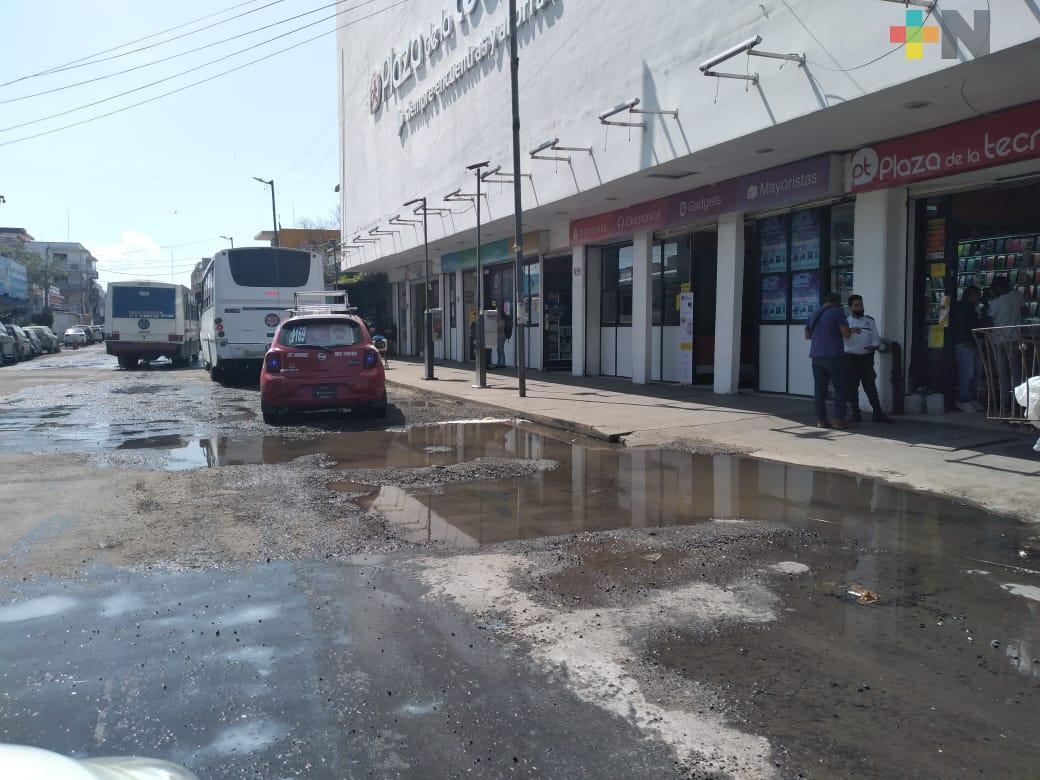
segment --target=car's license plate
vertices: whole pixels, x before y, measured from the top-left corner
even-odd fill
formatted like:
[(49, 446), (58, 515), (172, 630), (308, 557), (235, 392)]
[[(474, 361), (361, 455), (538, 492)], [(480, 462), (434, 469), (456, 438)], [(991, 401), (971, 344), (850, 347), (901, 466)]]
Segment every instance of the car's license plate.
[(334, 399), (337, 395), (337, 390), (335, 386), (328, 385), (326, 386), (318, 386), (314, 388), (313, 393), (315, 399), (323, 400), (324, 399)]

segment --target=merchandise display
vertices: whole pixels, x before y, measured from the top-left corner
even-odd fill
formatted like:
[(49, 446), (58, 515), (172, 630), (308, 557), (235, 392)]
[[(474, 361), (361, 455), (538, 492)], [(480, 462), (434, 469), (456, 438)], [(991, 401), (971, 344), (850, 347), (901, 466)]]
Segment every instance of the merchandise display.
[(1024, 322), (1028, 324), (1040, 323), (1040, 234), (1026, 234), (967, 240), (957, 243), (957, 295), (958, 301), (966, 288), (972, 285), (979, 286), (985, 293), (997, 276), (1007, 276), (1012, 287), (1020, 292), (1025, 302)]

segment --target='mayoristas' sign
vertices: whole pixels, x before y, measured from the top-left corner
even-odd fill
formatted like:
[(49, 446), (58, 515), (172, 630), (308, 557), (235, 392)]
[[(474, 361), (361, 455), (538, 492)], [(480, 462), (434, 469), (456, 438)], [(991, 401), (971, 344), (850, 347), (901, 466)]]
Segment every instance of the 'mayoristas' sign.
[(816, 157), (699, 188), (627, 208), (572, 222), (570, 227), (571, 245), (590, 244), (632, 235), (638, 232), (649, 232), (707, 222), (729, 212), (754, 212), (781, 207), (837, 194), (841, 185), (840, 158), (831, 154)]
[[(457, 0), (455, 10), (442, 10), (439, 16), (429, 21), (424, 29), (414, 33), (403, 46), (393, 48), (371, 77), (368, 96), (369, 109), (377, 120), (387, 111), (390, 100), (411, 81), (421, 79), (430, 66), (431, 58), (445, 47), (445, 42), (455, 39), (459, 26), (472, 30), (479, 0)], [(398, 132), (403, 133), (409, 121), (424, 113), (439, 100), (440, 96), (478, 66), (509, 38), (509, 23), (505, 20), (495, 25), (486, 36), (467, 48), (462, 56), (448, 67), (435, 82), (430, 84), (398, 111)], [(517, 7), (517, 25), (520, 29), (531, 21), (548, 6), (555, 4), (556, 0), (519, 0)]]

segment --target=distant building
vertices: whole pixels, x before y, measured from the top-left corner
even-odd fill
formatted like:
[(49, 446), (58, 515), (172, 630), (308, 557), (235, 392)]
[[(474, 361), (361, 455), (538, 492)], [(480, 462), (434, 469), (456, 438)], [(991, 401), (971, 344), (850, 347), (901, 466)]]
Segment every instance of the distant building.
[(27, 251), (36, 252), (44, 258), (49, 282), (57, 285), (66, 303), (66, 310), (74, 313), (97, 317), (103, 316), (103, 291), (96, 281), (98, 278), (97, 261), (86, 247), (76, 242), (49, 242), (32, 240), (24, 243), (23, 248)]
[[(290, 229), (279, 228), (278, 232), (279, 246), (288, 249), (304, 249), (321, 254), (327, 282), (333, 280), (339, 275), (340, 269), (339, 246), (341, 237), (340, 229), (288, 228)], [(253, 240), (273, 242), (274, 236), (273, 231), (262, 231), (255, 236)]]
[(202, 289), (202, 278), (206, 267), (213, 258), (202, 258), (195, 266), (191, 274), (190, 286), (193, 293), (199, 293)]
[(9, 246), (11, 245), (18, 246), (34, 240), (34, 239), (24, 228), (16, 227), (0, 227), (0, 246)]
[[(278, 232), (279, 246), (292, 249), (305, 249), (313, 251), (318, 251), (340, 241), (341, 234), (339, 229), (279, 228)], [(253, 240), (273, 242), (274, 237), (274, 231), (262, 231), (255, 236)]]

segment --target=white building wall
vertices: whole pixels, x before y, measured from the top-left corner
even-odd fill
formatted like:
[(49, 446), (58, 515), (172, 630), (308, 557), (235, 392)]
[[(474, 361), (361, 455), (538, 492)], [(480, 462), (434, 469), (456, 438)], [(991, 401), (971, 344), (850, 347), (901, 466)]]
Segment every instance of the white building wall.
[[(856, 198), (855, 215), (855, 291), (863, 297), (867, 312), (874, 317), (882, 337), (899, 342), (903, 338), (907, 295), (907, 194), (905, 189), (895, 188), (861, 194)], [(880, 354), (877, 364), (879, 396), (886, 410), (892, 409), (893, 389), (890, 379), (893, 366), (891, 354)], [(866, 399), (861, 391), (860, 409), (870, 409)]]
[[(637, 6), (589, 0), (538, 0), (520, 3), (521, 8), (542, 7), (520, 30), (521, 138), (523, 156), (525, 209), (585, 193), (637, 172), (700, 152), (952, 67), (974, 57), (962, 48), (960, 59), (943, 59), (934, 44), (922, 60), (909, 61), (889, 43), (889, 27), (904, 22), (905, 7), (876, 0), (771, 0), (720, 5), (712, 0), (642, 0)], [(507, 40), (494, 45), (493, 52), (400, 131), (399, 116), (505, 22), (506, 3), (477, 0), (475, 13), (463, 22), (451, 0), (415, 0), (340, 30), (338, 42), (345, 75), (341, 129), (345, 159), (342, 191), (345, 239), (401, 213), (401, 204), (423, 193), (432, 198), (474, 183), (465, 166), (484, 159), (511, 169)], [(402, 51), (410, 39), (446, 17), (453, 19), (454, 35), (424, 59), (398, 91), (386, 96), (373, 115), (370, 98), (372, 79), (392, 50)], [(739, 55), (721, 69), (758, 72), (758, 85), (706, 77), (697, 68), (703, 60), (755, 35), (762, 36), (761, 50), (805, 53), (807, 66)], [(1029, 3), (1007, 2), (993, 8), (990, 50), (995, 52), (1036, 38), (1040, 23)], [(715, 170), (677, 185), (678, 189), (752, 171), (804, 156), (793, 147), (813, 140), (798, 137), (764, 160), (743, 154)], [(602, 126), (599, 114), (635, 96), (645, 109), (679, 110), (679, 117), (648, 115), (615, 117), (647, 122), (647, 129)], [(593, 154), (571, 153), (572, 164), (531, 160), (526, 151), (555, 136), (565, 145), (593, 148)], [(855, 124), (856, 136), (837, 149), (893, 134), (885, 112), (870, 112)], [(430, 241), (474, 227), (474, 211), (459, 206), (451, 217), (430, 219)], [(513, 211), (510, 186), (488, 185), (486, 220), (504, 218)], [(389, 236), (365, 257), (392, 256), (418, 247), (422, 237), (402, 230), (398, 244)], [(979, 0), (944, 0), (936, 20), (959, 14), (971, 23)], [(938, 111), (906, 116), (904, 132), (934, 125)], [(946, 107), (953, 119), (972, 114), (959, 100)], [(586, 215), (605, 210), (601, 201), (580, 205)], [(652, 198), (652, 187), (640, 186)]]
[(739, 386), (740, 353), (745, 251), (743, 214), (726, 214), (720, 219), (718, 230), (718, 268), (716, 300), (714, 391), (721, 394), (737, 393)]
[[(572, 245), (571, 221), (801, 159), (934, 127), (1040, 97), (1040, 81), (1029, 67), (1004, 67), (1002, 57), (1030, 64), (1040, 25), (1035, 3), (981, 3), (977, 0), (944, 0), (926, 22), (940, 26), (946, 43), (964, 19), (981, 31), (975, 11), (991, 11), (987, 51), (971, 51), (962, 41), (954, 57), (943, 58), (943, 45), (929, 45), (922, 60), (911, 60), (889, 42), (889, 27), (902, 24), (909, 8), (880, 0), (788, 0), (719, 4), (710, 0), (646, 0), (630, 5), (586, 0), (521, 0), (520, 79), (524, 229), (549, 231), (548, 249), (565, 250)], [(507, 41), (496, 40), (485, 57), (415, 117), (401, 124), (399, 115), (505, 24), (506, 3), (495, 0), (466, 0), (476, 11), (462, 20), (454, 0), (415, 0), (344, 28), (337, 34), (341, 77), (342, 204), (345, 239), (385, 223), (419, 194), (452, 213), (430, 217), (430, 243), (438, 254), (474, 245), (475, 212), (468, 204), (440, 202), (445, 193), (475, 186), (466, 165), (483, 160), (511, 169)], [(622, 333), (599, 328), (599, 249), (579, 246), (573, 250), (573, 373), (632, 375), (636, 381), (675, 377), (673, 331), (665, 329), (665, 340), (642, 319)], [(872, 194), (856, 206), (856, 282), (887, 336), (899, 338), (906, 318), (906, 211), (889, 197)], [(720, 224), (715, 390), (735, 393), (739, 378), (744, 235), (725, 217)], [(410, 38), (448, 20), (455, 33), (427, 52), (398, 90), (379, 90), (373, 114), (372, 80), (391, 50), (404, 51)], [(403, 231), (348, 257), (351, 267), (388, 271), (393, 281), (418, 278), (406, 268), (421, 259), (421, 231)], [(762, 389), (805, 390), (800, 329), (760, 327), (760, 349), (778, 349), (792, 355), (775, 377), (760, 375)], [(805, 65), (740, 55), (719, 69), (759, 74), (757, 83), (704, 77), (697, 66), (706, 59), (757, 34), (761, 51), (805, 53)], [(512, 235), (512, 186), (487, 183), (482, 207), (485, 242)], [(679, 116), (619, 114), (614, 120), (647, 123), (645, 128), (604, 127), (598, 115), (632, 97), (646, 110), (677, 111)], [(592, 152), (567, 152), (570, 163), (532, 160), (526, 151), (553, 137), (565, 146), (588, 147)], [(457, 342), (465, 355), (465, 308), (460, 289)], [(888, 358), (880, 359), (879, 386), (889, 404)], [(398, 339), (411, 352), (411, 327), (402, 327)], [(691, 174), (681, 179), (650, 179), (660, 172)], [(911, 110), (923, 100), (928, 110)]]

